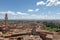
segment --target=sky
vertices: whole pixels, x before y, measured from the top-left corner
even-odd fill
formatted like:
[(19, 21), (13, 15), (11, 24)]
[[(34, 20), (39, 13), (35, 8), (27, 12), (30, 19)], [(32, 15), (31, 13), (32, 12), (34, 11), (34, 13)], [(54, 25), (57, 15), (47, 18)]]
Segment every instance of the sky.
[(52, 20), (55, 19), (53, 20), (60, 19), (60, 0), (0, 0), (0, 19), (4, 19), (6, 12), (8, 15), (8, 19), (22, 20), (26, 19), (29, 20), (46, 20), (44, 19), (48, 20)]

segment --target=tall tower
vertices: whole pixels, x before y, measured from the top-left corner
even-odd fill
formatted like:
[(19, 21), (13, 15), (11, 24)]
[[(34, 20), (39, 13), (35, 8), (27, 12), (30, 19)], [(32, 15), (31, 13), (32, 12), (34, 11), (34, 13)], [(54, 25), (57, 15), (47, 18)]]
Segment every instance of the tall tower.
[(8, 23), (8, 17), (6, 12), (5, 17), (5, 27), (3, 29), (3, 33), (5, 33), (9, 30), (8, 27), (9, 26)]
[(6, 12), (5, 17), (5, 27), (8, 27), (8, 16)]

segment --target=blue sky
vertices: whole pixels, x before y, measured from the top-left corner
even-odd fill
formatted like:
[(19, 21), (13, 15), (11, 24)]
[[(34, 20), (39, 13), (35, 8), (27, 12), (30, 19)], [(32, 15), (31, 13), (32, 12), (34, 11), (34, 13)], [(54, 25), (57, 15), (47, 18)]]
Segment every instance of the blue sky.
[(32, 19), (36, 20), (45, 19), (60, 19), (60, 1), (58, 0), (0, 0), (0, 19), (4, 19), (4, 14), (7, 13), (8, 14), (8, 18), (11, 19)]

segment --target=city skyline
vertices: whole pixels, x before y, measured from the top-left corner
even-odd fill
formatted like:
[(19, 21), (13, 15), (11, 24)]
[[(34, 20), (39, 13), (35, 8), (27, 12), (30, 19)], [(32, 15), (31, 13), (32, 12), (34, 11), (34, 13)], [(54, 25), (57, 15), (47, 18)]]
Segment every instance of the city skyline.
[(60, 17), (60, 1), (58, 0), (0, 0), (0, 19), (4, 19), (4, 16), (6, 12), (8, 14), (8, 18), (11, 19), (18, 19), (16, 20), (21, 19), (26, 19), (31, 20), (29, 19), (33, 20), (37, 20), (35, 19), (39, 20), (44, 19), (50, 19), (48, 20), (55, 19), (60, 19), (59, 15)]

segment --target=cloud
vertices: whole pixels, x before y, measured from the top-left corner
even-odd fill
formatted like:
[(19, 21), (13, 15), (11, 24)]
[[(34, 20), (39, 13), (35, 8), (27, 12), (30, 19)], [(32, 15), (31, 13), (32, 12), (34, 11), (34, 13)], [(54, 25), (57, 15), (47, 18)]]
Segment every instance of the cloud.
[(35, 10), (31, 9), (28, 9), (28, 12), (33, 12)]
[(57, 4), (60, 4), (60, 1), (58, 1)]
[(0, 14), (6, 14), (6, 13), (10, 15), (29, 15), (29, 14), (21, 12), (18, 12), (9, 11), (5, 12), (0, 12)]
[(36, 9), (28, 9), (28, 12), (37, 12), (41, 9), (38, 8)]
[(37, 5), (44, 5), (47, 4), (42, 1), (38, 2), (37, 1)]
[(0, 12), (0, 14), (7, 14), (5, 13), (15, 15), (15, 12), (9, 11), (5, 12)]
[(36, 8), (38, 9), (35, 9), (35, 12), (37, 12), (41, 9)]
[(14, 15), (15, 15), (15, 12), (9, 11), (5, 13), (11, 14)]
[(38, 5), (42, 5), (49, 6), (53, 6), (60, 5), (60, 1), (58, 0), (47, 0), (46, 2), (42, 1), (35, 3)]
[(15, 12), (19, 15), (25, 16), (29, 15), (29, 14), (21, 12)]
[(57, 0), (47, 0), (47, 2), (46, 6), (53, 6), (54, 5), (55, 6), (59, 4), (60, 4), (60, 2)]
[[(56, 15), (52, 15), (44, 14), (37, 15), (39, 14), (31, 14), (22, 12), (18, 12), (9, 11), (5, 12), (0, 12), (0, 14), (4, 14), (7, 13), (12, 15), (9, 15), (9, 19), (32, 19), (36, 20), (45, 19), (60, 19), (59, 17), (60, 15), (59, 16), (60, 13), (56, 13)], [(0, 15), (0, 19), (4, 17)], [(35, 10), (37, 10), (36, 8)], [(14, 15), (13, 16), (13, 14), (14, 14)]]

